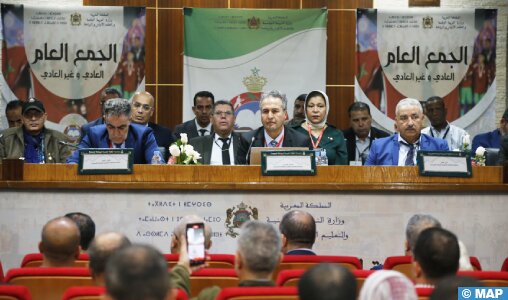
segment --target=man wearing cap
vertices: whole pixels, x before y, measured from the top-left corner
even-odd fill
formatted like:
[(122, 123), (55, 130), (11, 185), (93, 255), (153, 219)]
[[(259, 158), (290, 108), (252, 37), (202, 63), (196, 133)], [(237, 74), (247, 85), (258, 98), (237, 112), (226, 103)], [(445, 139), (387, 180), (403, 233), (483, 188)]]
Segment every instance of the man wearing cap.
[(11, 128), (4, 130), (0, 137), (0, 158), (15, 158), (13, 159), (23, 158), (26, 163), (64, 163), (71, 153), (70, 148), (64, 143), (68, 142), (68, 138), (62, 133), (43, 127), (47, 117), (43, 103), (33, 97), (22, 104), (22, 120), (23, 126), (19, 128)]

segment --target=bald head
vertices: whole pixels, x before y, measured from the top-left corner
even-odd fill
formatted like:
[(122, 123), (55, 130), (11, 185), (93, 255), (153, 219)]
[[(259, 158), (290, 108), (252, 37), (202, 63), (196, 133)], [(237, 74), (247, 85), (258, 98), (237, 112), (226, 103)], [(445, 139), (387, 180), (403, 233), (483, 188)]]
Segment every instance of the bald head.
[(44, 258), (43, 263), (45, 267), (73, 266), (75, 258), (79, 255), (80, 233), (76, 223), (72, 220), (66, 217), (60, 217), (49, 221), (43, 228), (41, 236), (41, 241), (39, 245), (39, 249)]
[(315, 241), (316, 229), (316, 225), (313, 216), (309, 213), (304, 211), (294, 210), (285, 214), (282, 219), (279, 226), (280, 233), (284, 235), (283, 242), (283, 252), (299, 248), (306, 248), (311, 249)]
[(153, 96), (149, 92), (143, 91), (141, 92), (136, 92), (132, 99), (131, 106), (131, 118), (132, 122), (144, 125), (148, 123), (154, 111), (154, 106), (155, 102)]
[(124, 235), (119, 233), (113, 232), (109, 232), (98, 235), (93, 241), (90, 246), (88, 251), (90, 260), (89, 267), (91, 271), (92, 275), (99, 285), (103, 285), (103, 274), (108, 260), (112, 254), (131, 245), (130, 240)]
[(173, 235), (171, 245), (171, 253), (178, 254), (180, 249), (180, 245), (179, 240), (181, 236), (185, 234), (186, 225), (194, 223), (205, 223), (205, 249), (210, 250), (212, 243), (211, 239), (212, 233), (211, 227), (198, 215), (185, 215), (181, 220), (179, 224), (174, 228)]

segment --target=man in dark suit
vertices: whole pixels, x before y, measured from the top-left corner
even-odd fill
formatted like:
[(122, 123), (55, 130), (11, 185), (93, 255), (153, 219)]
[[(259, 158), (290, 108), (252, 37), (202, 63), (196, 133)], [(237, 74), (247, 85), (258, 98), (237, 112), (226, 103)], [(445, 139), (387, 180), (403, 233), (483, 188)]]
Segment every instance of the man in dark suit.
[(316, 253), (311, 249), (315, 241), (316, 233), (316, 224), (313, 217), (310, 213), (303, 211), (296, 210), (288, 212), (284, 215), (279, 225), (279, 230), (281, 234), (282, 246), (282, 252), (286, 255), (316, 255)]
[(145, 91), (146, 92), (136, 92), (132, 99), (131, 106), (131, 122), (152, 128), (154, 136), (161, 152), (161, 153), (166, 161), (169, 156), (168, 148), (175, 140), (173, 133), (170, 129), (160, 125), (154, 123), (149, 121), (152, 116), (154, 112), (154, 106), (155, 102), (153, 97), (150, 93)]
[(284, 126), (284, 122), (287, 118), (287, 100), (286, 96), (278, 91), (275, 90), (262, 95), (260, 101), (261, 119), (263, 126), (257, 129), (244, 134), (241, 138), (237, 158), (238, 164), (247, 164), (250, 157), (250, 151), (252, 147), (275, 147), (279, 148), (286, 147), (311, 147), (311, 142), (309, 136), (304, 135), (291, 128)]
[(192, 108), (195, 118), (178, 125), (175, 128), (175, 134), (177, 139), (179, 139), (181, 133), (186, 133), (189, 140), (190, 139), (199, 136), (211, 135), (213, 131), (210, 120), (210, 115), (214, 101), (214, 95), (207, 91), (201, 91), (196, 93), (193, 100), (195, 105)]
[[(122, 96), (120, 92), (116, 89), (114, 88), (106, 88), (101, 94), (99, 103), (101, 108), (101, 112), (103, 115), (104, 104), (107, 100), (115, 98), (121, 98)], [(104, 124), (104, 117), (102, 114), (99, 118), (86, 124), (82, 126), (81, 131), (81, 139), (85, 138), (84, 137), (88, 132), (91, 127)]]
[(418, 100), (409, 98), (400, 100), (396, 107), (396, 118), (395, 129), (399, 132), (392, 136), (378, 139), (373, 142), (365, 165), (382, 165), (405, 166), (412, 166), (416, 165), (416, 152), (419, 150), (436, 150), (447, 151), (449, 150), (447, 142), (442, 139), (432, 137), (421, 133), (423, 122), (423, 108)]
[(492, 131), (476, 135), (473, 139), (472, 144), (472, 153), (475, 153), (477, 148), (481, 146), (485, 148), (500, 148), (502, 137), (508, 135), (508, 107), (504, 112), (499, 124), (499, 128)]
[(159, 151), (151, 128), (137, 124), (131, 124), (130, 120), (131, 110), (131, 106), (128, 100), (124, 99), (110, 99), (104, 105), (105, 124), (91, 127), (87, 135), (83, 138), (78, 146), (78, 150), (74, 152), (72, 156), (67, 159), (67, 163), (78, 163), (79, 159), (79, 149), (88, 148), (133, 148), (134, 164), (150, 164), (155, 151)]
[(350, 122), (350, 128), (344, 131), (344, 136), (347, 143), (348, 160), (350, 165), (363, 165), (369, 153), (372, 141), (379, 138), (388, 137), (390, 134), (374, 127), (372, 127), (372, 119), (369, 105), (363, 102), (354, 102), (349, 108), (348, 110)]
[(201, 159), (199, 160), (202, 164), (213, 165), (229, 165), (236, 164), (235, 160), (240, 141), (240, 135), (233, 132), (233, 128), (235, 123), (234, 109), (231, 103), (226, 101), (221, 100), (214, 103), (212, 111), (211, 121), (214, 134), (197, 137), (190, 140), (189, 143), (194, 146), (194, 150), (201, 154)]

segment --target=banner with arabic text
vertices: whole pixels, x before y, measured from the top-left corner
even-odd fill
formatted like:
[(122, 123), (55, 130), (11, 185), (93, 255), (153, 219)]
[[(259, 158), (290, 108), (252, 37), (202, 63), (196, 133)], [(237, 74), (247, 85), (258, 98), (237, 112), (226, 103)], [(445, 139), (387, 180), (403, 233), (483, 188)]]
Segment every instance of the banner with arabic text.
[(395, 115), (395, 106), (400, 99), (408, 97), (417, 99), (423, 102), (434, 95), (444, 98), (447, 110), (447, 120), (465, 128), (477, 120), (495, 99), (495, 77), (497, 9), (419, 9), (397, 10), (357, 9), (357, 65), (355, 87), (355, 100), (370, 103), (373, 108), (373, 115), (382, 126), (388, 129), (393, 129), (393, 119)]
[(294, 99), (300, 94), (318, 89), (324, 91), (326, 83), (326, 31), (327, 13), (326, 9), (280, 10), (231, 9), (210, 9), (184, 8), (184, 81), (183, 120), (194, 118), (192, 113), (193, 97), (196, 92), (203, 90), (211, 91), (217, 99), (230, 100), (234, 107), (236, 119), (235, 129), (247, 130), (260, 126), (259, 98), (262, 92), (276, 89), (286, 94), (289, 102), (288, 109), (291, 116)]
[(73, 139), (79, 137), (80, 126), (101, 116), (99, 101), (100, 93), (107, 87), (117, 88), (127, 99), (144, 83), (144, 67), (145, 8), (135, 7), (42, 7), (1, 4), (2, 28), (2, 98), (8, 101), (16, 99), (24, 100), (34, 96), (45, 104), (48, 120), (45, 126), (63, 131)]

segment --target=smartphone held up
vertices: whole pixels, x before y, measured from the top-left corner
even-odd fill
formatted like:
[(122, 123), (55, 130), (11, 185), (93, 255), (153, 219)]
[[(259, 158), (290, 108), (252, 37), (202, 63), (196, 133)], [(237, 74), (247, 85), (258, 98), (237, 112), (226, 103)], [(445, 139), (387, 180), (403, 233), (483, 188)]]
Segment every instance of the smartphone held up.
[(190, 261), (190, 265), (193, 266), (200, 265), (205, 263), (205, 240), (204, 223), (192, 223), (186, 225), (186, 230), (187, 248), (188, 254)]

